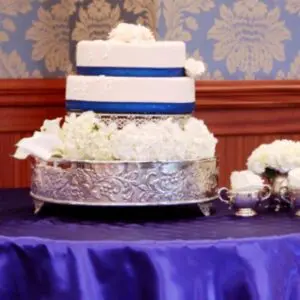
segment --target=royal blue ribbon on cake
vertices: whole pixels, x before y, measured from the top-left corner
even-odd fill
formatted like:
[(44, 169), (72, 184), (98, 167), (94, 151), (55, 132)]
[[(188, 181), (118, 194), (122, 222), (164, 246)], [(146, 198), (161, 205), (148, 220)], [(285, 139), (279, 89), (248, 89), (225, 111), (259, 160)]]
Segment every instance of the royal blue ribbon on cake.
[(86, 111), (91, 110), (97, 112), (105, 113), (128, 114), (183, 114), (190, 113), (194, 110), (195, 104), (194, 102), (184, 103), (165, 103), (141, 102), (137, 103), (131, 102), (102, 102), (88, 101), (66, 100), (66, 109), (70, 111)]
[(106, 76), (123, 77), (181, 77), (185, 76), (185, 72), (184, 68), (149, 68), (145, 67), (141, 68), (133, 67), (95, 67), (77, 66), (77, 75), (94, 76), (98, 76), (102, 75)]

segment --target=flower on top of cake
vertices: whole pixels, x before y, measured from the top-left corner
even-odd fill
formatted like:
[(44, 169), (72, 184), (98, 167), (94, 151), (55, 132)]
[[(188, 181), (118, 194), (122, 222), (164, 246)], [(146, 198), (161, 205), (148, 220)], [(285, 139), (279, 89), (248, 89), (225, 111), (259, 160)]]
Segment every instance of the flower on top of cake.
[(190, 118), (181, 126), (176, 122), (170, 118), (156, 122), (151, 121), (138, 126), (132, 121), (122, 128), (118, 128), (116, 123), (111, 123), (107, 125), (93, 112), (89, 111), (78, 116), (73, 113), (65, 117), (64, 123), (60, 126), (60, 119), (50, 120), (46, 120), (40, 130), (31, 137), (22, 139), (17, 145), (17, 150), (14, 157), (18, 159), (24, 159), (30, 156), (34, 156), (44, 160), (49, 160), (55, 158), (70, 160), (123, 161), (168, 161), (202, 159), (214, 157), (217, 140), (202, 121), (194, 118)]
[(139, 24), (138, 25), (126, 23), (119, 23), (116, 27), (112, 29), (108, 36), (108, 40), (112, 41), (128, 43), (153, 42), (156, 42), (153, 34), (151, 30)]

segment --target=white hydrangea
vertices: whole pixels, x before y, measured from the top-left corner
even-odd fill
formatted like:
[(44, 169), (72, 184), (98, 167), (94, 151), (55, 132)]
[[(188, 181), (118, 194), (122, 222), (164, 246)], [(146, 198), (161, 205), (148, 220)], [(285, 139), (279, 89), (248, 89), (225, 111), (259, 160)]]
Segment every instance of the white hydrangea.
[[(55, 138), (59, 141), (55, 148), (55, 153), (51, 147), (52, 155), (60, 155), (62, 158), (72, 160), (88, 160), (109, 161), (113, 160), (132, 161), (170, 161), (196, 159), (200, 159), (214, 157), (217, 140), (209, 131), (203, 121), (191, 118), (181, 127), (170, 118), (159, 122), (148, 122), (139, 126), (132, 122), (121, 129), (118, 129), (115, 123), (107, 125), (99, 120), (94, 112), (86, 112), (77, 116), (73, 113), (67, 116), (61, 129), (54, 128), (54, 122), (48, 121), (43, 125), (42, 129), (46, 127), (56, 132)], [(26, 157), (31, 154), (36, 156), (36, 151), (26, 148)], [(39, 134), (46, 134), (42, 130)], [(21, 154), (18, 158), (22, 158)]]
[(90, 111), (77, 116), (74, 113), (67, 117), (62, 129), (62, 135), (63, 147), (61, 150), (62, 155), (68, 159), (77, 160), (85, 159), (90, 160), (113, 160), (110, 139), (112, 133), (117, 130), (117, 126), (114, 123), (108, 126), (97, 119), (95, 113)]
[(299, 190), (300, 188), (300, 168), (296, 168), (290, 171), (289, 170), (288, 177), (288, 185), (290, 189), (295, 189)]
[(247, 163), (248, 169), (252, 171), (257, 174), (261, 174), (265, 172), (266, 168), (269, 168), (277, 171), (281, 173), (286, 173), (291, 170), (295, 168), (300, 167), (300, 142), (293, 141), (289, 140), (277, 140), (272, 143), (268, 144), (263, 144), (256, 148), (249, 157)]
[(116, 26), (116, 27), (112, 29), (108, 36), (108, 39), (112, 41), (128, 43), (150, 42), (155, 42), (155, 39), (153, 34), (150, 29), (146, 28), (145, 26), (126, 23), (121, 23)]
[(241, 171), (236, 171), (232, 172), (230, 177), (231, 189), (234, 191), (243, 191), (259, 190), (263, 188), (264, 184), (262, 178), (258, 175), (249, 170), (243, 170)]
[(192, 78), (197, 79), (201, 77), (205, 71), (205, 66), (203, 62), (198, 60), (195, 60), (194, 58), (190, 58), (186, 60), (185, 67), (185, 72), (187, 76)]

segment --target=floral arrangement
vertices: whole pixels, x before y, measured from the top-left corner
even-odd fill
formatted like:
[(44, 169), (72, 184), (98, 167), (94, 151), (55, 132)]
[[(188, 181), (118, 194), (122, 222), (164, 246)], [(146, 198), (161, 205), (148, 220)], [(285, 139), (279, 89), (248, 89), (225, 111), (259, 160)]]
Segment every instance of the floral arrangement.
[[(155, 42), (155, 38), (151, 30), (145, 27), (145, 26), (126, 23), (119, 23), (116, 27), (112, 29), (108, 36), (108, 40), (113, 42), (128, 43)], [(185, 68), (185, 72), (187, 76), (196, 79), (200, 78), (204, 74), (205, 70), (205, 66), (202, 61), (198, 61), (192, 58), (186, 59)]]
[(25, 138), (18, 142), (15, 158), (24, 159), (31, 155), (46, 160), (56, 157), (69, 160), (126, 161), (168, 161), (201, 159), (214, 157), (217, 140), (209, 131), (204, 122), (191, 117), (181, 126), (170, 118), (156, 122), (150, 121), (144, 124), (137, 126), (133, 121), (119, 130), (116, 123), (112, 123), (107, 126), (93, 111), (85, 112), (78, 116), (74, 113), (65, 117), (65, 120), (61, 127), (61, 119), (46, 120), (40, 130), (34, 133), (32, 137)]
[(289, 140), (277, 140), (269, 144), (263, 144), (254, 150), (248, 159), (247, 163), (248, 169), (252, 171), (257, 174), (263, 174), (268, 176), (266, 177), (271, 177), (279, 173), (287, 173), (291, 170), (300, 167), (300, 142), (293, 141)]
[(234, 191), (239, 191), (246, 190), (248, 191), (262, 189), (264, 185), (263, 179), (258, 175), (249, 170), (244, 170), (240, 171), (236, 171), (232, 172), (230, 177), (231, 189)]
[(287, 181), (289, 188), (294, 189), (300, 190), (300, 168), (296, 168), (292, 170), (288, 173)]

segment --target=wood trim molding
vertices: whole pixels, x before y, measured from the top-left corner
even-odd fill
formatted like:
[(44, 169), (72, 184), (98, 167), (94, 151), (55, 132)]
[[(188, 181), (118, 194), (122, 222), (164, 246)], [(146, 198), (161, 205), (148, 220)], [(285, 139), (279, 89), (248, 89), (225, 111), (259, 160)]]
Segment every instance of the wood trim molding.
[(198, 81), (196, 84), (197, 109), (218, 109), (223, 108), (236, 109), (245, 108), (252, 109), (273, 107), (300, 107), (300, 80), (294, 80), (278, 81), (280, 80), (262, 81), (255, 80), (253, 81)]
[(198, 81), (196, 85), (196, 111), (195, 115), (199, 118), (204, 119), (208, 126), (215, 134), (220, 136), (243, 135), (287, 134), (300, 133), (300, 81), (295, 80), (291, 81)]
[[(256, 80), (252, 81), (227, 81), (197, 81), (196, 88), (197, 108), (205, 109), (236, 108), (242, 108), (283, 107), (287, 107), (300, 106), (300, 80), (292, 80), (278, 81), (280, 80), (260, 81)], [(0, 107), (14, 107), (19, 106), (23, 107), (34, 106), (63, 106), (65, 93), (65, 79), (0, 79)]]
[(2, 79), (0, 82), (0, 132), (8, 133), (11, 132), (31, 132), (38, 129), (41, 125), (44, 119), (50, 118), (54, 118), (58, 116), (63, 116), (65, 112), (65, 79)]
[(0, 79), (0, 107), (21, 107), (60, 106), (64, 106), (65, 92), (65, 79)]
[[(274, 107), (288, 107), (300, 105), (300, 80), (289, 80), (281, 81), (277, 80), (263, 81), (253, 80), (255, 81), (227, 81), (197, 81), (196, 86), (197, 107), (202, 108), (218, 109), (223, 108), (238, 108), (245, 107), (249, 108)], [(39, 106), (64, 105), (65, 85), (65, 79), (0, 79), (0, 107), (14, 106)]]

